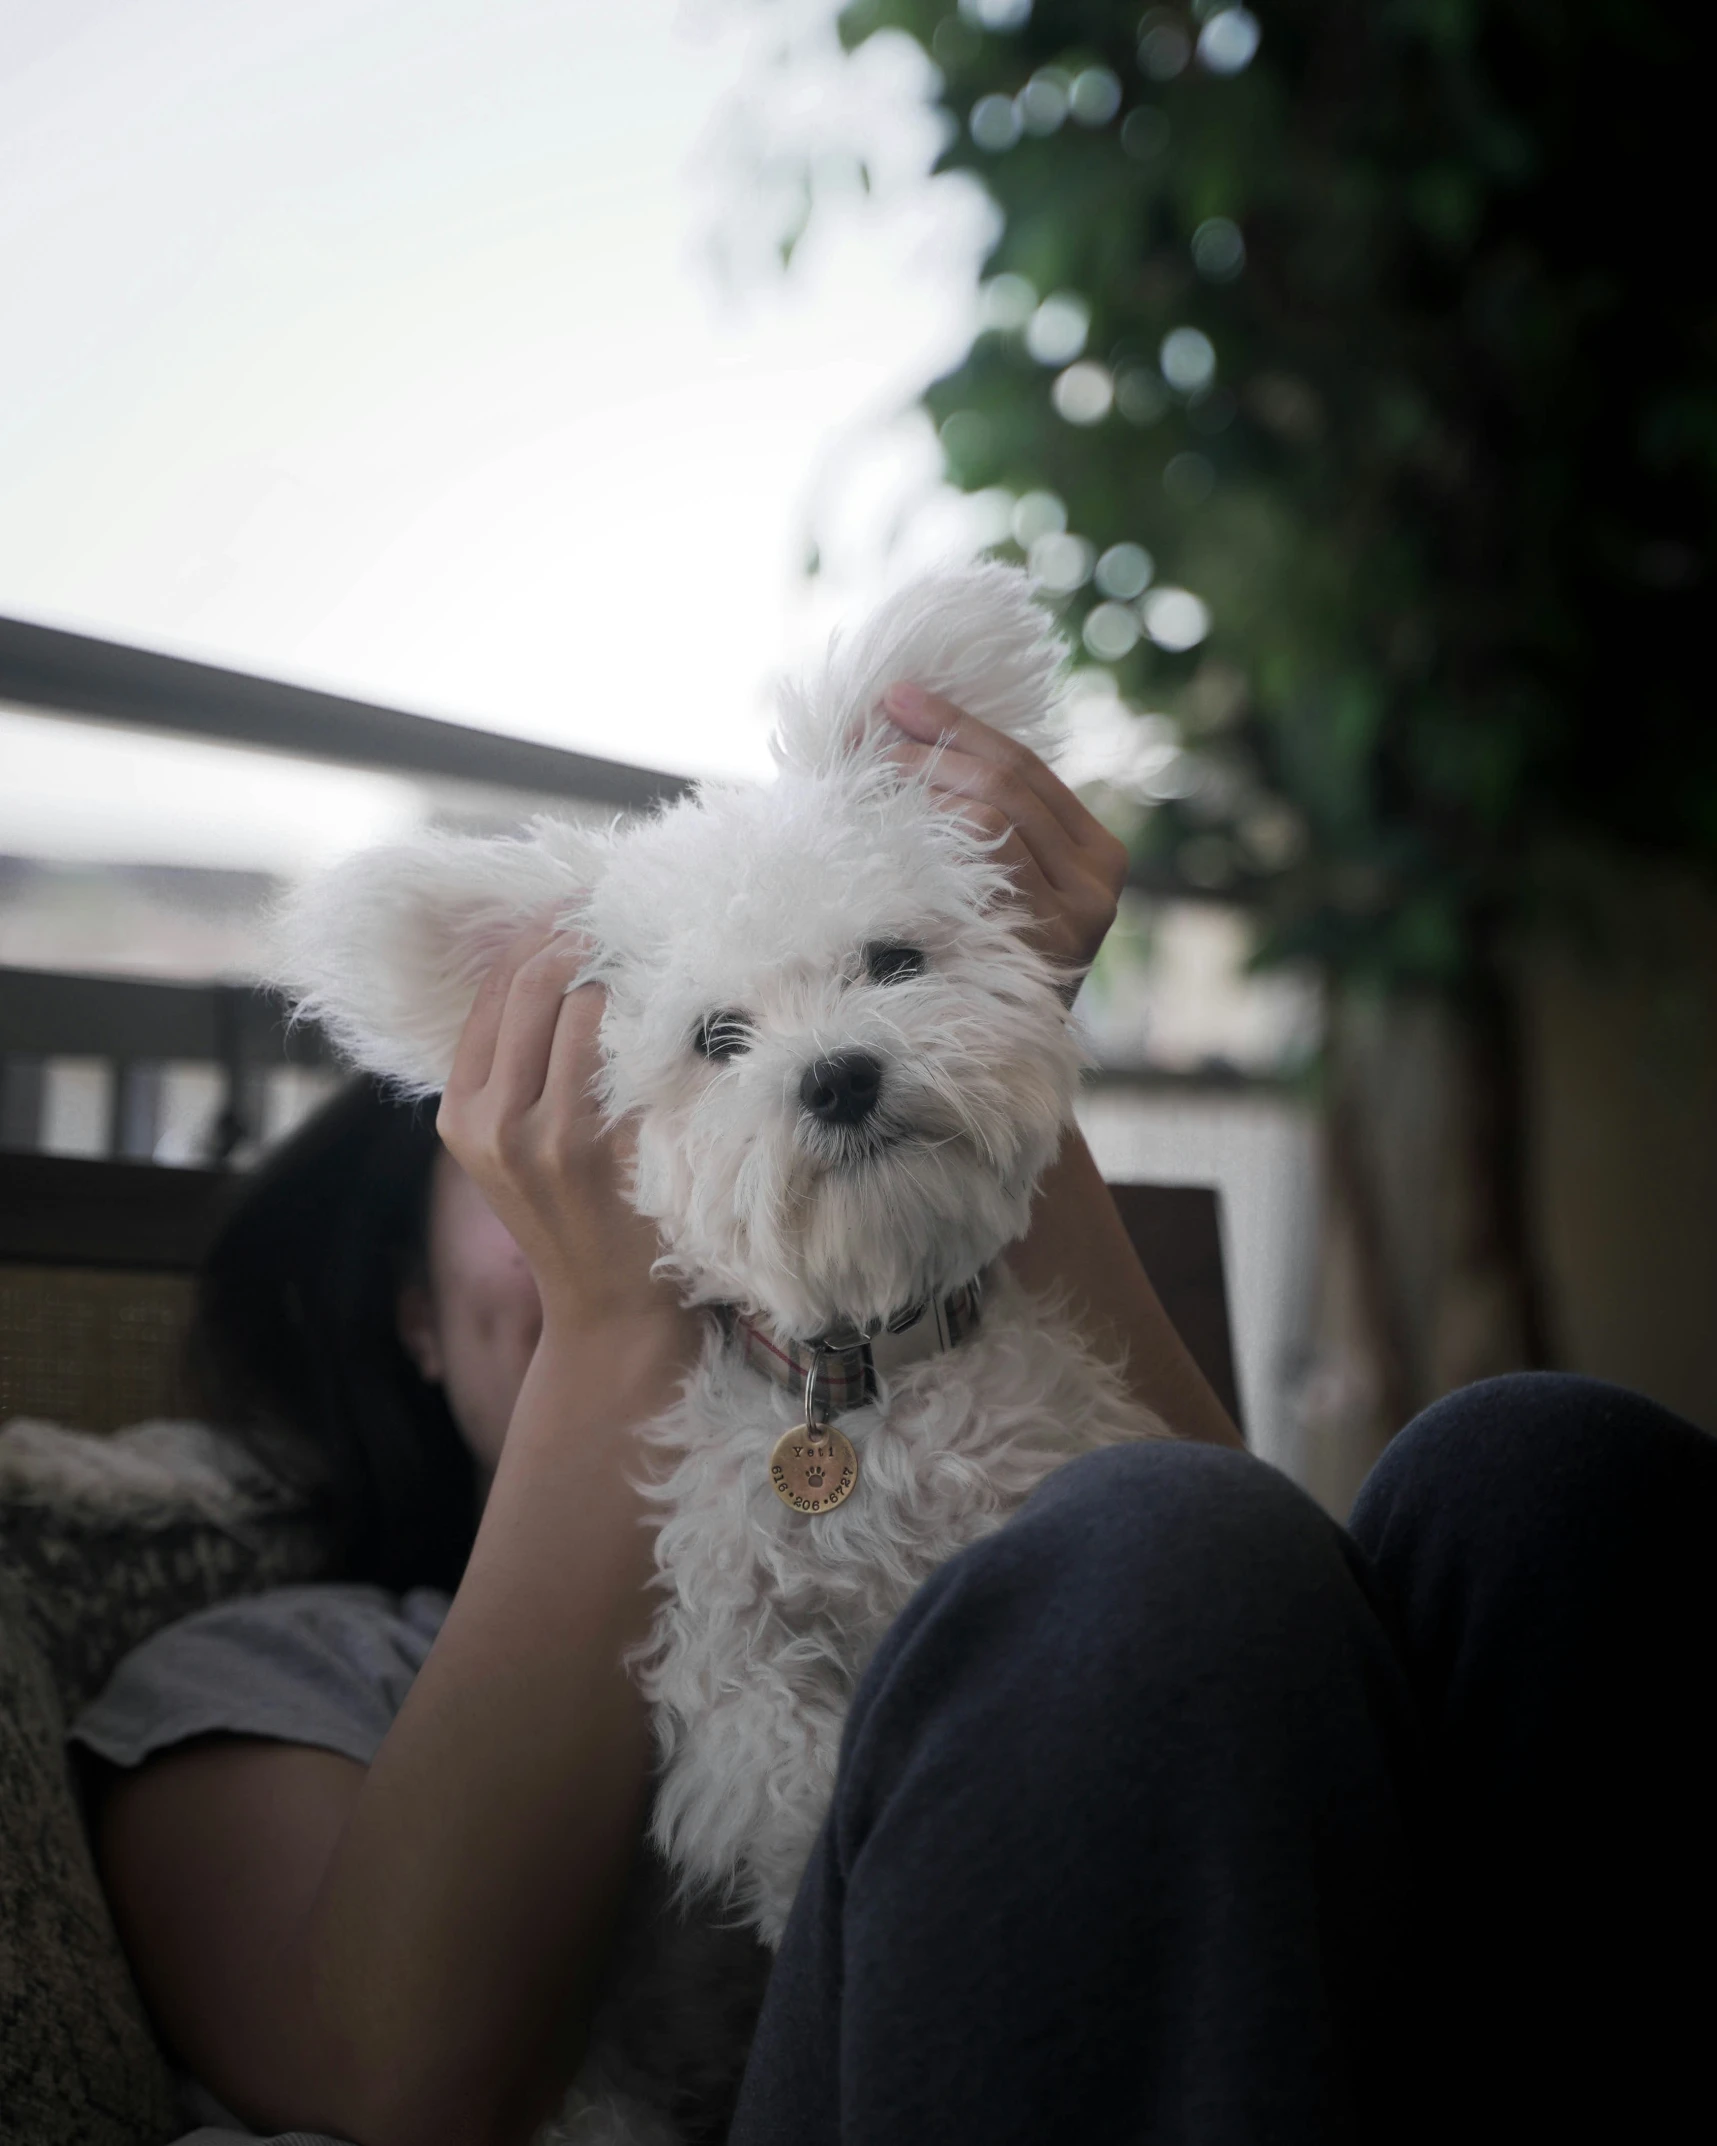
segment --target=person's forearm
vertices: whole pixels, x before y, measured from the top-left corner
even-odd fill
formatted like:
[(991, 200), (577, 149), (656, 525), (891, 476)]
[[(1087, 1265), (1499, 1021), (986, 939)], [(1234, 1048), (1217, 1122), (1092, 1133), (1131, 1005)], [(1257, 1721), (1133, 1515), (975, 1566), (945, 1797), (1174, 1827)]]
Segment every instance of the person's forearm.
[(1242, 1446), (1240, 1435), (1163, 1310), (1083, 1138), (1073, 1130), (1042, 1182), (1028, 1233), (1006, 1256), (1019, 1281), (1036, 1291), (1066, 1290), (1076, 1318), (1096, 1351), (1121, 1366), (1130, 1392), (1179, 1436), (1230, 1446)]
[(683, 1369), (673, 1353), (678, 1336), (645, 1322), (628, 1335), (543, 1344), (526, 1379), (468, 1568), (443, 1629), (370, 1771), (291, 1964), (290, 1978), (327, 2078), (311, 2120), (372, 2146), (448, 2138), (467, 2146), (526, 2136), (572, 2068), (640, 1835), (650, 1758), (646, 1708), (621, 1659), (647, 1629), (652, 1552), (628, 1450), (634, 1425), (670, 1403)]

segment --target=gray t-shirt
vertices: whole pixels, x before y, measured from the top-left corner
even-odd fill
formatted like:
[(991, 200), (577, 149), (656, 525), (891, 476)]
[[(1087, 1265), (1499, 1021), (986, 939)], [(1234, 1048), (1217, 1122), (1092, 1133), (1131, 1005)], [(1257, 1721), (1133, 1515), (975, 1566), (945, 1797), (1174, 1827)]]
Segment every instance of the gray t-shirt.
[[(99, 1696), (73, 1721), (68, 1740), (125, 1769), (192, 1738), (216, 1733), (255, 1737), (324, 1748), (368, 1765), (382, 1743), (447, 1614), (450, 1597), (427, 1587), (399, 1596), (366, 1585), (320, 1584), (285, 1588), (215, 1606), (161, 1630), (124, 1658)], [(253, 2138), (195, 2080), (182, 2078), (186, 2117), (204, 2125), (178, 2146), (224, 2146)], [(341, 2146), (341, 2142), (298, 2132), (279, 2135), (273, 2146)]]
[(450, 1598), (427, 1587), (397, 1596), (367, 1585), (320, 1584), (285, 1588), (211, 1607), (163, 1629), (124, 1658), (99, 1696), (78, 1716), (68, 1732), (70, 1741), (128, 1769), (173, 1746), (211, 1733), (255, 1737), (325, 1748), (368, 1765), (392, 1724), (446, 1616)]

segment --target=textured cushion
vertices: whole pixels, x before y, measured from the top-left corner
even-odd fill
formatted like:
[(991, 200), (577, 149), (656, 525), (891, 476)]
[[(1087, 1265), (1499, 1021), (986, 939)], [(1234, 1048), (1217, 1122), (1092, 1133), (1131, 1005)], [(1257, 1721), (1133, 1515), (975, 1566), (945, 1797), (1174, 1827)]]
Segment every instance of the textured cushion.
[(312, 1506), (231, 1440), (195, 1423), (153, 1422), (103, 1438), (18, 1419), (0, 1431), (0, 1564), (23, 1579), (28, 1626), (45, 1656), (68, 1720), (101, 1688), (122, 1656), (160, 1626), (224, 1598), (319, 1577), (327, 1562), (326, 1534)]
[(157, 2047), (113, 1930), (74, 1804), (62, 1741), (63, 1717), (45, 1661), (31, 1640), (22, 1591), (14, 1577), (0, 1572), (0, 2096), (4, 2137), (20, 2146), (155, 2146), (181, 2129), (172, 2077)]
[[(106, 1434), (177, 1407), (194, 1284), (190, 1274), (0, 1262), (0, 1423), (20, 1416), (40, 1417)], [(25, 1158), (0, 1157), (0, 1173)]]
[(312, 1510), (228, 1442), (196, 1425), (156, 1425), (97, 1439), (30, 1423), (0, 1431), (0, 2135), (8, 2146), (157, 2146), (182, 2131), (176, 2094), (118, 1944), (88, 1851), (63, 1743), (66, 1720), (102, 1686), (118, 1658), (159, 1626), (225, 1597), (317, 1577), (326, 1564), (326, 1540)]

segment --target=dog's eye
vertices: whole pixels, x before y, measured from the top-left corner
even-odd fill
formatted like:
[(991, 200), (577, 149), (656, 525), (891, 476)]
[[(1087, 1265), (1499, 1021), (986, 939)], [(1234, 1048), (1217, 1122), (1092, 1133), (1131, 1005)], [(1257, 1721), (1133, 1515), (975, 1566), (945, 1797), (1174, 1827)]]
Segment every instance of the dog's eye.
[(693, 1033), (693, 1047), (702, 1056), (712, 1059), (726, 1059), (740, 1054), (748, 1049), (751, 1038), (750, 1026), (743, 1014), (731, 1010), (714, 1013), (698, 1023)]
[(924, 975), (927, 966), (926, 957), (920, 948), (897, 942), (873, 942), (866, 947), (864, 955), (866, 970), (871, 981), (881, 984), (888, 984)]

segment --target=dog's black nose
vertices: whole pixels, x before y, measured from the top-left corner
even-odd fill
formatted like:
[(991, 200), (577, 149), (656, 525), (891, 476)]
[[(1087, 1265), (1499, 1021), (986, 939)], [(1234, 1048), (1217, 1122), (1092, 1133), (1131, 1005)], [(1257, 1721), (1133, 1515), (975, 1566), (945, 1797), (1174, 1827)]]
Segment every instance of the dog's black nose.
[(800, 1083), (800, 1097), (805, 1110), (825, 1124), (846, 1125), (861, 1123), (879, 1104), (882, 1082), (882, 1065), (871, 1055), (853, 1050), (814, 1062), (805, 1072)]

